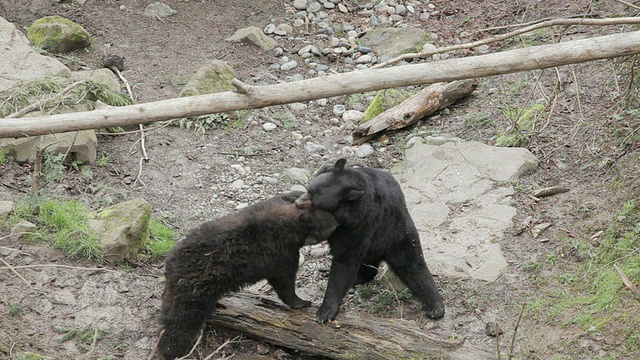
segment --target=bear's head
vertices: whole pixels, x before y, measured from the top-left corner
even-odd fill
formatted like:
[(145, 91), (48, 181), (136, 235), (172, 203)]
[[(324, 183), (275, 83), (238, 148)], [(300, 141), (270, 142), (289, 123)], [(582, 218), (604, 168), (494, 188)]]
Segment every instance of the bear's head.
[(307, 193), (299, 197), (296, 201), (296, 206), (303, 209), (312, 207), (331, 212), (336, 212), (343, 203), (356, 201), (364, 194), (364, 190), (366, 186), (365, 181), (360, 173), (351, 169), (345, 169), (346, 159), (340, 159), (332, 166), (323, 166), (307, 188)]
[(302, 226), (302, 231), (308, 236), (305, 240), (305, 245), (312, 245), (328, 239), (338, 226), (339, 225), (336, 219), (328, 212), (317, 209), (306, 209), (297, 217)]

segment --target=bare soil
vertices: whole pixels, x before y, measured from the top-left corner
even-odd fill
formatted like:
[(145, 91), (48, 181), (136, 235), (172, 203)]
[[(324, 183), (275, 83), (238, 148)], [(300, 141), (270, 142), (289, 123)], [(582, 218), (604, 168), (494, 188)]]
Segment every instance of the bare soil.
[[(519, 190), (513, 200), (519, 210), (513, 232), (500, 241), (510, 265), (508, 272), (494, 283), (438, 277), (447, 306), (447, 316), (438, 322), (423, 319), (418, 304), (410, 299), (386, 306), (380, 312), (366, 313), (371, 307), (352, 292), (342, 309), (372, 316), (418, 319), (426, 330), (449, 333), (473, 343), (496, 349), (496, 338), (485, 334), (486, 323), (496, 321), (505, 332), (500, 341), (503, 352), (508, 349), (521, 308), (564, 287), (554, 274), (581, 266), (582, 258), (571, 239), (596, 239), (629, 195), (638, 192), (638, 141), (627, 141), (637, 135), (640, 121), (624, 110), (637, 108), (637, 92), (630, 76), (633, 59), (616, 59), (484, 79), (472, 96), (413, 128), (388, 135), (385, 141), (374, 143), (375, 155), (365, 159), (350, 159), (351, 163), (388, 169), (402, 160), (403, 146), (409, 133), (451, 135), (492, 144), (505, 129), (514, 126), (508, 114), (511, 109), (527, 109), (535, 102), (548, 106), (523, 144), (541, 160), (540, 170), (512, 184)], [(137, 127), (125, 135), (100, 135), (98, 155), (107, 158), (106, 166), (92, 166), (93, 177), (82, 176), (70, 166), (62, 180), (47, 185), (43, 195), (83, 200), (95, 209), (140, 196), (152, 204), (155, 218), (165, 221), (180, 234), (199, 223), (290, 188), (291, 184), (281, 179), (277, 184), (262, 183), (260, 176), (275, 177), (292, 166), (314, 170), (330, 155), (306, 152), (285, 129), (265, 133), (261, 125), (290, 108), (278, 106), (252, 111), (243, 126), (214, 128), (203, 133), (171, 126), (154, 128), (146, 133), (145, 146), (151, 160), (143, 162)], [(0, 285), (0, 358), (17, 359), (27, 351), (53, 358), (142, 359), (149, 356), (158, 334), (157, 317), (162, 289), (162, 263), (137, 262), (121, 266), (109, 266), (71, 259), (41, 243), (16, 243), (5, 237), (9, 230), (0, 228), (0, 257), (21, 275), (1, 268)], [(92, 50), (59, 57), (72, 69), (99, 68), (106, 52), (125, 57), (125, 74), (139, 103), (176, 97), (190, 76), (208, 59), (226, 60), (241, 80), (252, 78), (271, 84), (297, 72), (309, 77), (304, 65), (286, 73), (268, 68), (278, 58), (255, 47), (223, 41), (239, 28), (289, 22), (282, 1), (164, 1), (178, 12), (162, 21), (141, 16), (149, 0), (89, 0), (82, 6), (50, 0), (0, 0), (0, 15), (23, 29), (39, 17), (57, 14), (82, 24), (96, 39)], [(601, 17), (636, 14), (616, 1), (543, 1), (533, 0), (505, 1), (438, 0), (432, 2), (441, 14), (421, 23), (415, 16), (406, 21), (438, 35), (436, 46), (473, 41), (507, 29), (481, 30), (554, 17), (566, 17), (589, 13)], [(613, 323), (593, 333), (569, 322), (570, 313), (553, 322), (533, 310), (524, 312), (515, 339), (514, 354), (521, 359), (639, 359), (639, 350), (621, 351), (620, 325)], [(332, 105), (348, 103), (354, 108), (367, 106), (367, 96), (331, 98), (325, 107), (309, 101), (306, 111), (296, 113), (299, 132), (333, 152), (350, 143), (351, 134), (332, 123)], [(217, 350), (216, 358), (234, 355), (236, 359), (259, 358), (292, 359), (310, 356), (245, 338), (239, 334), (209, 327), (195, 357), (203, 358)], [(550, 29), (491, 45), (493, 51), (621, 31), (624, 27), (592, 28)], [(307, 251), (299, 281), (300, 295), (319, 306), (331, 259)], [(6, 163), (0, 164), (1, 200), (23, 200), (30, 188), (30, 166)], [(316, 41), (313, 23), (309, 34), (297, 28), (293, 37), (277, 39), (293, 59), (299, 47)], [(369, 30), (368, 17), (330, 12), (334, 24), (350, 23), (360, 31)], [(542, 199), (531, 198), (531, 190), (552, 185), (569, 186), (570, 192)], [(68, 329), (90, 329), (96, 333), (87, 339), (66, 339)], [(527, 265), (545, 262), (552, 253), (556, 258), (553, 266), (532, 273)], [(536, 239), (530, 229), (545, 221), (553, 225)], [(322, 59), (335, 71), (349, 71), (349, 65)], [(237, 173), (230, 165), (238, 163), (251, 170), (248, 174)], [(241, 178), (247, 187), (235, 191), (228, 185)], [(452, 54), (459, 57), (473, 55), (475, 49)], [(253, 290), (270, 293), (268, 285)], [(247, 146), (255, 146), (255, 153), (246, 153)], [(373, 284), (382, 289), (384, 279)]]

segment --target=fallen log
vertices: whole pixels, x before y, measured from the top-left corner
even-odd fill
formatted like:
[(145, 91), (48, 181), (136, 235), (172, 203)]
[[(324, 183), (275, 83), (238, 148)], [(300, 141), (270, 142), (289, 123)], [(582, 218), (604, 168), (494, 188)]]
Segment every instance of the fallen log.
[(496, 354), (484, 348), (468, 344), (464, 340), (456, 341), (447, 340), (447, 335), (438, 336), (421, 329), (416, 322), (402, 319), (363, 318), (353, 313), (345, 312), (339, 313), (338, 320), (322, 325), (317, 323), (315, 313), (317, 309), (311, 308), (292, 310), (276, 301), (258, 295), (242, 294), (235, 294), (224, 298), (209, 322), (215, 326), (242, 332), (248, 336), (276, 345), (301, 351), (307, 353), (337, 359), (371, 359), (428, 358), (468, 360), (494, 359)]
[(354, 140), (357, 143), (363, 142), (387, 130), (396, 130), (409, 126), (430, 115), (449, 106), (459, 99), (466, 97), (477, 87), (478, 82), (474, 79), (462, 80), (447, 83), (437, 83), (430, 85), (397, 105), (381, 113), (355, 129), (354, 133), (362, 138)]
[(92, 111), (52, 115), (48, 116), (13, 119), (0, 119), (0, 138), (11, 138), (110, 127), (122, 127), (178, 118), (245, 109), (250, 109), (375, 90), (491, 76), (578, 63), (608, 58), (640, 54), (640, 31), (630, 32), (513, 50), (464, 58), (456, 58), (432, 62), (378, 69), (368, 69), (298, 81), (264, 86), (250, 86), (235, 80), (236, 91), (186, 97), (120, 107), (103, 107)]

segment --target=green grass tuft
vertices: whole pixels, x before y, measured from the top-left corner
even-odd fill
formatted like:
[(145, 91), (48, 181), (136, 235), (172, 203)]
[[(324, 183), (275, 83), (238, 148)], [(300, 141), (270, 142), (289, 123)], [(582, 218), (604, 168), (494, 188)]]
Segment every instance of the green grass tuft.
[(85, 204), (76, 200), (43, 199), (37, 196), (30, 196), (15, 204), (10, 221), (16, 223), (22, 219), (27, 220), (39, 226), (36, 235), (25, 237), (29, 239), (42, 239), (52, 244), (53, 247), (63, 251), (71, 258), (77, 258), (97, 260), (102, 260), (103, 256), (98, 238), (89, 227), (89, 219), (92, 213)]
[(166, 256), (175, 244), (176, 240), (175, 232), (169, 227), (162, 222), (152, 219), (151, 218), (149, 225), (149, 229), (151, 241), (149, 243), (150, 260), (155, 261), (165, 258)]

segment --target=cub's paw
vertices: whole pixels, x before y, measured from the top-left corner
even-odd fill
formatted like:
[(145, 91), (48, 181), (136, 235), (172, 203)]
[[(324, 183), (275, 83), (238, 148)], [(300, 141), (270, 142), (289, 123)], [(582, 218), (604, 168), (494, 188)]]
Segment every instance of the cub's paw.
[(317, 321), (322, 324), (334, 319), (338, 313), (339, 311), (339, 306), (333, 306), (323, 303), (317, 312)]

